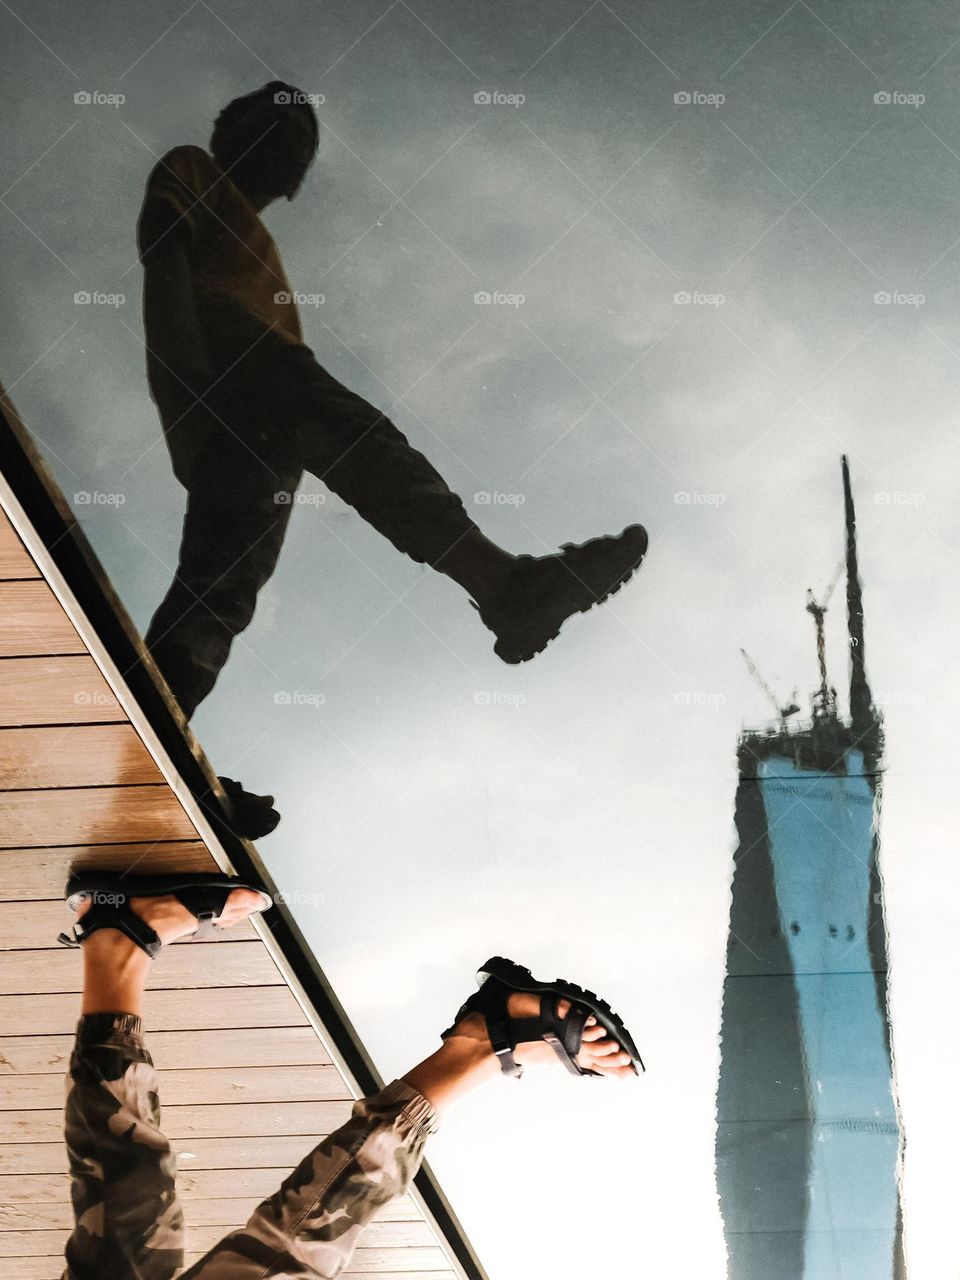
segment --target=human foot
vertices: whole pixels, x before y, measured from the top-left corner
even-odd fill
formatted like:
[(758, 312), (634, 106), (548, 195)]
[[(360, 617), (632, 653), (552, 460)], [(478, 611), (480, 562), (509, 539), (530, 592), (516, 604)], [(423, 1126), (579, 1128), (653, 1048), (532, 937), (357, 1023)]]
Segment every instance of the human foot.
[(477, 973), (480, 989), (462, 1004), (451, 1027), (441, 1034), (444, 1041), (453, 1041), (462, 1046), (489, 1046), (504, 1073), (518, 1077), (526, 1065), (540, 1065), (559, 1059), (568, 1070), (577, 1076), (638, 1074), (644, 1067), (631, 1035), (617, 1014), (597, 994), (561, 979), (545, 983), (534, 978), (529, 969), (501, 957), (491, 957)]
[[(583, 1072), (619, 1078), (635, 1075), (631, 1055), (591, 1015), (585, 1022), (581, 1040), (581, 1049), (573, 1059)], [(542, 1039), (519, 1042), (513, 1050), (513, 1057), (519, 1066), (560, 1066), (558, 1056), (550, 1044)], [(453, 1027), (452, 1037), (462, 1037), (485, 1046), (494, 1054), (485, 1018), (481, 1013), (470, 1013)], [(513, 993), (507, 1000), (507, 1016), (513, 1021), (539, 1018), (542, 998), (531, 993)], [(561, 998), (556, 1005), (557, 1019), (564, 1022), (573, 1006), (569, 1000)]]
[(273, 905), (268, 893), (222, 873), (181, 873), (141, 877), (94, 871), (72, 873), (66, 889), (66, 905), (77, 913), (71, 935), (60, 933), (59, 942), (79, 947), (101, 931), (116, 943), (122, 936), (152, 958), (166, 944), (188, 935), (209, 936), (214, 928), (226, 927)]
[(560, 553), (542, 557), (520, 556), (514, 561), (509, 582), (498, 595), (477, 605), (482, 621), (497, 637), (493, 650), (505, 663), (514, 664), (526, 661), (540, 653), (559, 633), (564, 622), (575, 613), (587, 611), (616, 593), (631, 577), (642, 561), (648, 545), (646, 530), (639, 524), (627, 527), (620, 535), (594, 538), (581, 545), (565, 544)]
[[(172, 894), (153, 897), (130, 897), (127, 902), (130, 910), (154, 930), (163, 946), (198, 932), (198, 918)], [(253, 889), (237, 888), (229, 893), (217, 924), (218, 929), (231, 927), (263, 909), (262, 895)], [(78, 922), (94, 904), (94, 895), (90, 894), (79, 901), (75, 914)], [(118, 930), (108, 930), (116, 939), (123, 936)]]

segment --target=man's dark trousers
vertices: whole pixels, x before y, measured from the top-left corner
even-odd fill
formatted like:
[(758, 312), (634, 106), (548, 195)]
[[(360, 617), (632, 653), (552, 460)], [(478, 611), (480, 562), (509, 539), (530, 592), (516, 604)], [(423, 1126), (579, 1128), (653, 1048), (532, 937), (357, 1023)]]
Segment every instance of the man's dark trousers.
[(274, 571), (303, 470), (309, 470), (397, 547), (418, 562), (434, 565), (476, 525), (441, 476), (388, 418), (336, 380), (318, 364), (310, 350), (270, 338), (258, 345), (219, 382), (209, 400), (217, 418), (190, 468), (187, 508), (176, 577), (150, 625), (145, 642), (188, 718), (213, 687), (229, 653), (232, 641), (253, 619), (257, 595)]

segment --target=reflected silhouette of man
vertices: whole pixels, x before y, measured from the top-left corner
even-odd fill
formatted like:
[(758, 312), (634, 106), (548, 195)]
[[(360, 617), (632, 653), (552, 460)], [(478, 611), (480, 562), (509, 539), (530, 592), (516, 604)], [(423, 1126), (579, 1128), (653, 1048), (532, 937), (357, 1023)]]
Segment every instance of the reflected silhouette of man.
[(294, 198), (318, 150), (319, 128), (313, 107), (295, 87), (276, 81), (229, 103), (216, 120), (208, 152), (197, 146), (179, 146), (162, 157), (149, 178), (138, 226), (138, 248), (145, 273), (144, 306), (149, 386), (163, 424), (175, 474), (189, 492), (177, 576), (148, 628), (147, 644), (188, 719), (213, 687), (234, 640), (253, 618), (257, 594), (273, 573), (292, 508), (292, 497), (305, 469), (318, 477), (400, 550), (452, 578), (466, 590), (496, 638), (494, 652), (509, 664), (533, 658), (557, 635), (565, 619), (604, 600), (626, 581), (644, 556), (647, 540), (641, 525), (542, 557), (509, 554), (485, 537), (437, 471), (387, 417), (332, 377), (304, 344), (297, 309), (275, 244), (259, 215), (273, 200)]

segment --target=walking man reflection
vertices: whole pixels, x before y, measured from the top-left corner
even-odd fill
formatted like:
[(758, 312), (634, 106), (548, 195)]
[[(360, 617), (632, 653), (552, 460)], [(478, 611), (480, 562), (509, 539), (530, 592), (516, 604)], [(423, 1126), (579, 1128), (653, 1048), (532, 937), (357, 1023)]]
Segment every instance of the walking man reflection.
[(567, 618), (605, 600), (629, 578), (644, 557), (648, 538), (640, 525), (541, 557), (512, 555), (486, 538), (438, 472), (389, 419), (326, 372), (305, 344), (295, 302), (276, 247), (259, 214), (279, 197), (294, 198), (318, 150), (319, 126), (313, 107), (296, 88), (276, 81), (229, 103), (216, 120), (208, 152), (197, 146), (178, 146), (161, 158), (149, 178), (138, 227), (138, 247), (145, 274), (144, 306), (149, 386), (162, 421), (176, 476), (189, 492), (177, 573), (149, 628), (146, 643), (188, 719), (214, 685), (232, 644), (253, 618), (257, 595), (274, 571), (292, 508), (291, 499), (305, 469), (318, 477), (400, 550), (462, 585), (495, 637), (494, 652), (507, 663), (525, 662), (546, 648)]

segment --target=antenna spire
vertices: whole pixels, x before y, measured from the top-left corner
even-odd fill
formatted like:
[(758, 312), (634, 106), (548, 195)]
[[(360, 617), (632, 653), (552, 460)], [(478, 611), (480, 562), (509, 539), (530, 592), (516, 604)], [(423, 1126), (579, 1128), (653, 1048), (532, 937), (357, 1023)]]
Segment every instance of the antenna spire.
[(842, 464), (846, 542), (846, 559), (848, 631), (851, 660), (850, 699), (851, 727), (856, 735), (867, 735), (876, 725), (876, 718), (866, 674), (864, 624), (862, 588), (859, 576), (856, 536), (856, 521), (847, 455), (842, 455)]

